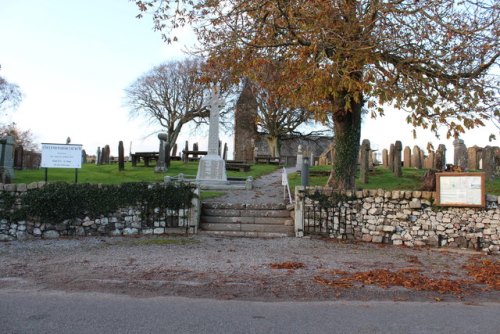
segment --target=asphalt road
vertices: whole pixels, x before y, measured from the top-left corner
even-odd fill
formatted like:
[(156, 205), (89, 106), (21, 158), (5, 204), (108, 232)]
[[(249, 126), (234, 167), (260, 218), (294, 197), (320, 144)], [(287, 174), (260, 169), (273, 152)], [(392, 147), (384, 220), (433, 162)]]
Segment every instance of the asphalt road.
[(285, 302), (277, 303), (178, 298), (179, 297), (138, 298), (116, 295), (92, 293), (71, 293), (40, 291), (0, 290), (0, 332), (5, 334), (22, 333), (70, 333), (74, 334), (95, 333), (361, 333), (497, 333), (500, 326), (500, 304), (494, 303), (471, 305), (460, 303), (382, 302)]

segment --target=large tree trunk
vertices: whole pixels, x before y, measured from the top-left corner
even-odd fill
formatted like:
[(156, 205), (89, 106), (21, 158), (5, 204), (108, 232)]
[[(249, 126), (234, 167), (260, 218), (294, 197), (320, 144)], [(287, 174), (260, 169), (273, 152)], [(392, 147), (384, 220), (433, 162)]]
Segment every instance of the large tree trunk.
[(278, 158), (280, 157), (279, 142), (279, 138), (275, 136), (266, 136), (266, 140), (268, 145), (269, 152), (273, 158)]
[(333, 110), (332, 114), (334, 127), (334, 137), (333, 142), (335, 155), (333, 161), (332, 170), (327, 184), (337, 190), (355, 190), (355, 180), (360, 142), (362, 102), (351, 102), (350, 108), (346, 107), (344, 95), (340, 97), (334, 100), (333, 105)]

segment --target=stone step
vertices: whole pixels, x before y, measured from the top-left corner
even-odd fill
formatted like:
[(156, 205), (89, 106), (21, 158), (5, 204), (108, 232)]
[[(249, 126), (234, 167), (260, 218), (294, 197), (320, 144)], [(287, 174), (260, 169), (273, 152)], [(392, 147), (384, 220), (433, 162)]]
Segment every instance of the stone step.
[(281, 238), (294, 236), (287, 233), (264, 232), (253, 232), (231, 231), (213, 231), (201, 230), (197, 232), (202, 235), (220, 236), (235, 237), (246, 237), (269, 238)]
[(238, 224), (251, 224), (274, 225), (293, 225), (293, 220), (289, 217), (270, 217), (240, 216), (212, 216), (202, 215), (200, 219), (200, 223), (218, 223), (229, 224), (233, 223)]
[(275, 217), (290, 218), (290, 211), (285, 209), (286, 210), (278, 209), (263, 209), (259, 210), (253, 209), (229, 209), (217, 208), (217, 209), (202, 207), (202, 215), (206, 216), (231, 217)]
[(201, 223), (200, 226), (201, 230), (208, 231), (220, 231), (243, 232), (262, 232), (279, 233), (283, 233), (289, 235), (293, 235), (294, 231), (294, 226), (277, 225), (257, 224), (248, 224), (232, 223), (228, 224), (220, 223)]
[(247, 210), (285, 210), (288, 206), (284, 204), (274, 203), (256, 204), (234, 203), (208, 203), (206, 202), (201, 205), (203, 209), (224, 209)]

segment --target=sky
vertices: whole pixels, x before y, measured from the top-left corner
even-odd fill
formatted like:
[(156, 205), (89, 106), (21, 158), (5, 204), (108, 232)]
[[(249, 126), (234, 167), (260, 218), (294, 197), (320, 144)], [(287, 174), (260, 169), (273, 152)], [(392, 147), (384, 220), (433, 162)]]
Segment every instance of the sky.
[[(81, 144), (88, 154), (94, 154), (99, 146), (110, 145), (112, 155), (117, 155), (119, 140), (124, 142), (126, 152), (157, 151), (159, 142), (156, 135), (150, 135), (158, 128), (149, 125), (142, 119), (130, 118), (128, 109), (124, 104), (124, 90), (141, 75), (162, 62), (182, 59), (186, 55), (181, 51), (195, 40), (188, 30), (179, 33), (180, 42), (172, 45), (164, 43), (159, 32), (152, 31), (153, 24), (148, 15), (141, 19), (134, 17), (139, 14), (133, 1), (121, 0), (0, 0), (0, 76), (20, 86), (24, 96), (22, 103), (17, 109), (1, 116), (1, 123), (15, 122), (21, 130), (31, 130), (37, 143), (64, 143), (69, 136), (72, 144)], [(369, 139), (373, 148), (380, 150), (400, 139), (405, 146), (426, 148), (428, 142), (432, 141), (435, 148), (440, 144), (445, 144), (448, 149), (447, 160), (452, 162), (453, 140), (447, 140), (443, 131), (439, 140), (427, 130), (417, 130), (417, 139), (413, 139), (411, 126), (406, 124), (404, 112), (387, 109), (386, 116), (375, 119), (365, 118), (362, 129), (362, 139)], [(495, 133), (500, 140), (499, 130), (490, 123), (487, 127), (469, 131), (462, 138), (467, 146), (499, 145), (499, 141), (488, 142), (489, 133)], [(181, 133), (178, 143), (182, 148), (186, 139), (191, 143), (198, 142), (201, 150), (208, 148), (208, 128), (197, 129), (187, 128)], [(221, 133), (221, 140), (229, 144), (229, 157), (232, 156), (233, 139), (230, 133)]]

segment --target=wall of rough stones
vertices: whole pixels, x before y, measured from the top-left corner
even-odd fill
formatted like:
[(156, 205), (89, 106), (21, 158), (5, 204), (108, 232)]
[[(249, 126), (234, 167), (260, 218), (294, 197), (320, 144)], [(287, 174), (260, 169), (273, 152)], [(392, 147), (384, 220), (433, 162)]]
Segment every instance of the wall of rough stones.
[[(116, 212), (94, 219), (87, 218), (67, 220), (60, 222), (42, 222), (34, 220), (27, 220), (11, 222), (0, 218), (0, 241), (23, 240), (34, 238), (55, 238), (71, 236), (75, 237), (92, 236), (144, 235), (158, 235), (168, 233), (183, 233), (187, 232), (195, 233), (198, 227), (200, 204), (196, 198), (191, 209), (175, 211), (168, 210), (162, 215), (155, 215), (156, 219), (147, 221), (141, 218), (142, 214), (140, 208), (130, 207), (120, 209)], [(20, 196), (28, 190), (43, 187), (46, 182), (37, 182), (29, 184), (0, 184), (0, 191), (7, 191)]]
[(308, 227), (323, 224), (331, 227), (330, 237), (355, 239), (367, 242), (384, 243), (396, 245), (416, 246), (454, 247), (480, 249), (485, 252), (499, 255), (500, 243), (500, 196), (487, 195), (487, 208), (443, 207), (433, 205), (435, 192), (366, 190), (353, 193), (347, 192), (348, 200), (342, 203), (343, 208), (341, 217), (338, 213), (330, 214), (327, 222), (321, 222), (317, 221), (318, 214), (307, 214), (307, 208), (313, 206), (313, 202), (305, 196), (299, 187), (296, 192), (295, 219), (295, 227), (297, 236), (307, 232)]

